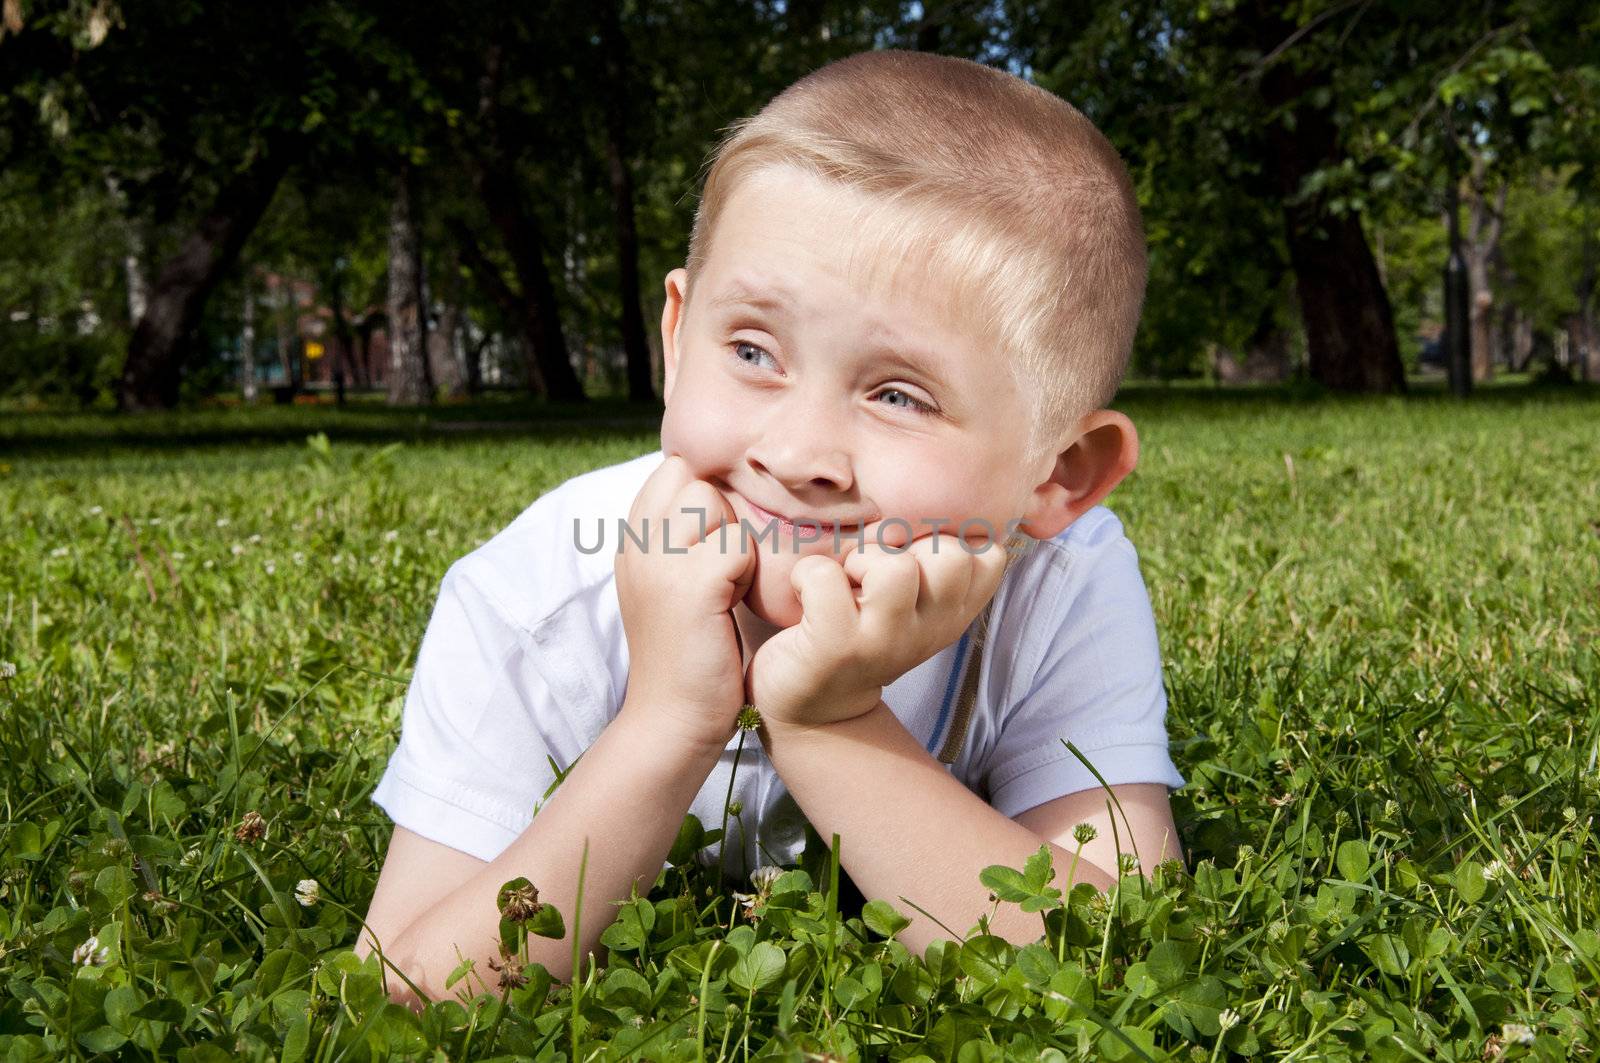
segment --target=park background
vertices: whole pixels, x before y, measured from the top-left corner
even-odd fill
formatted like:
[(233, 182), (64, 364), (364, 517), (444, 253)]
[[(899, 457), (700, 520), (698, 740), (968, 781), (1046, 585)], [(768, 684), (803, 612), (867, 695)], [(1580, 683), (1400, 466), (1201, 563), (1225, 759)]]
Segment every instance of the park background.
[[(1583, 3), (841, 3), (378, 4), (325, 0), (277, 5), (0, 0), (0, 758), (0, 1050), (9, 1058), (269, 1058), (856, 1058), (1584, 1058), (1599, 1041), (1600, 902), (1593, 818), (1600, 801), (1600, 332), (1600, 10)], [(919, 961), (894, 942), (894, 906), (837, 912), (825, 864), (796, 872), (741, 902), (682, 860), (607, 933), (610, 958), (570, 986), (475, 971), (457, 987), (488, 990), (414, 1015), (384, 1002), (377, 972), (348, 956), (390, 829), (367, 798), (397, 737), (401, 696), (443, 571), (565, 478), (658, 446), (660, 277), (682, 262), (702, 165), (720, 130), (826, 60), (880, 46), (933, 50), (1013, 70), (1084, 109), (1129, 161), (1148, 232), (1151, 283), (1128, 385), (1118, 397), (1145, 441), (1140, 467), (1109, 500), (1138, 548), (1162, 639), (1187, 867), (1127, 878), (1109, 899), (1023, 873), (986, 877), (1001, 902), (1040, 907), (1042, 941), (1021, 950), (980, 934)]]

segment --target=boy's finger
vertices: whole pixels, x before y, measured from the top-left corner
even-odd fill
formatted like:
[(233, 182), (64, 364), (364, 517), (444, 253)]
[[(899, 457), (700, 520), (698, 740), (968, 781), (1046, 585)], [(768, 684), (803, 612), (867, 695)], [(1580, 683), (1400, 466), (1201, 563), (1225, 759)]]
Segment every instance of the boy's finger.
[(853, 551), (842, 560), (848, 575), (859, 584), (867, 572), (882, 559), (908, 555), (927, 558), (934, 563), (945, 562), (953, 555), (960, 553), (962, 549), (960, 541), (950, 534), (937, 534), (914, 539), (902, 546), (881, 546), (870, 540), (863, 549)]
[(859, 603), (863, 635), (870, 639), (890, 636), (903, 625), (906, 617), (914, 612), (923, 584), (922, 566), (915, 556), (908, 553), (877, 558), (866, 571), (861, 582), (862, 589)]
[[(663, 541), (674, 551), (684, 550), (708, 538), (717, 541), (715, 530), (723, 524), (732, 523), (735, 519), (731, 506), (721, 492), (704, 480), (690, 480), (673, 496), (664, 516), (658, 519), (662, 526), (660, 533), (652, 530), (650, 537), (652, 543)], [(731, 549), (736, 539), (730, 534), (727, 538)]]
[(865, 574), (879, 559), (905, 554), (916, 547), (903, 523), (887, 523), (880, 521), (864, 526), (860, 538), (852, 536), (848, 539), (849, 549), (839, 559), (853, 582), (860, 584)]
[(693, 479), (689, 464), (680, 454), (669, 454), (657, 469), (653, 471), (643, 484), (629, 512), (628, 523), (642, 539), (646, 533), (643, 518), (650, 517), (653, 525), (665, 514), (670, 502), (680, 489)]
[(809, 555), (800, 559), (791, 570), (790, 579), (802, 609), (802, 623), (830, 634), (853, 631), (859, 617), (850, 582), (841, 565), (824, 555)]

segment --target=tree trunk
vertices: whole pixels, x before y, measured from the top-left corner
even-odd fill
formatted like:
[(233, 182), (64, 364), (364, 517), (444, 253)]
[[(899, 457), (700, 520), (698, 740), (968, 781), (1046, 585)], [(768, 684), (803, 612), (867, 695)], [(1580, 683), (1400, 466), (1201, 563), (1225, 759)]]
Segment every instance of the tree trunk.
[(353, 348), (353, 333), (345, 310), (343, 294), (343, 261), (335, 261), (328, 274), (328, 285), (330, 308), (334, 333), (333, 370), (337, 405), (343, 407), (346, 402), (346, 388)]
[(374, 310), (370, 310), (357, 321), (355, 331), (356, 355), (355, 359), (357, 384), (361, 389), (368, 390), (374, 388), (374, 376), (372, 370), (371, 340), (373, 331), (377, 328), (382, 315)]
[(183, 365), (191, 336), (201, 317), (207, 299), (226, 270), (234, 263), (242, 246), (259, 221), (290, 164), (291, 152), (281, 143), (258, 156), (244, 171), (235, 175), (221, 188), (213, 204), (160, 270), (144, 312), (134, 331), (117, 391), (118, 409), (127, 410), (174, 407), (178, 400)]
[(1590, 382), (1600, 382), (1600, 338), (1593, 315), (1579, 312), (1569, 315), (1564, 322), (1569, 340), (1569, 358), (1578, 378)]
[(440, 271), (437, 296), (441, 303), (442, 308), (435, 346), (437, 351), (434, 361), (434, 378), (447, 396), (457, 399), (466, 393), (466, 377), (465, 358), (460, 335), (466, 318), (461, 280), (461, 259), (459, 249), (452, 248), (448, 252)]
[(484, 330), (479, 340), (473, 341), (470, 324), (465, 331), (463, 346), (465, 385), (468, 396), (477, 397), (481, 392), (483, 383), (482, 356), (492, 337), (492, 333)]
[(389, 222), (387, 315), (390, 364), (387, 376), (387, 404), (392, 405), (422, 405), (431, 399), (431, 389), (427, 387), (426, 330), (420, 295), (420, 239), (414, 213), (414, 179), (409, 165), (403, 165), (396, 181)]
[(135, 328), (144, 315), (148, 304), (149, 284), (145, 266), (147, 248), (142, 228), (142, 220), (132, 214), (120, 181), (115, 175), (107, 173), (104, 178), (105, 184), (124, 219), (126, 245), (123, 260), (123, 268), (126, 291), (127, 322), (130, 329)]
[(483, 138), (471, 158), (474, 179), (479, 193), (511, 259), (520, 289), (521, 312), (508, 320), (521, 326), (525, 342), (531, 353), (530, 380), (536, 371), (548, 399), (581, 403), (586, 397), (571, 365), (554, 288), (544, 256), (545, 241), (536, 216), (523, 205), (511, 162), (499, 133), (499, 89), (504, 50), (497, 44), (488, 49), (483, 77), (480, 82), (479, 116)]
[(1493, 207), (1488, 204), (1483, 185), (1484, 159), (1475, 155), (1466, 188), (1468, 203), (1468, 236), (1465, 248), (1470, 294), (1470, 361), (1473, 382), (1480, 383), (1491, 378), (1494, 372), (1495, 332), (1493, 325), (1494, 293), (1490, 278), (1492, 261), (1498, 246), (1507, 188), (1502, 182)]
[(1523, 372), (1532, 358), (1534, 343), (1534, 320), (1518, 307), (1513, 307), (1513, 314), (1511, 330), (1511, 348), (1509, 354), (1508, 367), (1511, 372)]
[[(1297, 71), (1287, 58), (1268, 65), (1259, 86), (1265, 105), (1280, 116), (1268, 122), (1265, 132), (1267, 151), (1266, 166), (1284, 203), (1285, 234), (1304, 318), (1311, 378), (1338, 391), (1381, 393), (1406, 391), (1390, 305), (1358, 214), (1334, 215), (1324, 194), (1301, 197), (1302, 183), (1316, 170), (1335, 165), (1345, 156), (1330, 107), (1312, 104), (1313, 91), (1332, 88), (1330, 72), (1323, 67)], [(1250, 18), (1257, 49), (1267, 56), (1297, 29), (1282, 19), (1277, 6), (1257, 0)]]
[(256, 359), (256, 330), (255, 326), (256, 302), (248, 273), (245, 279), (243, 309), (243, 323), (240, 348), (241, 362), (241, 386), (244, 403), (253, 403), (257, 398)]
[(629, 65), (627, 42), (620, 25), (619, 0), (605, 0), (599, 5), (601, 42), (604, 54), (603, 94), (607, 136), (606, 147), (619, 262), (622, 337), (626, 363), (629, 400), (637, 402), (656, 402), (650, 366), (650, 355), (639, 291), (639, 250), (634, 203), (633, 181), (628, 161), (629, 134), (626, 103), (631, 93), (628, 78)]
[(460, 310), (455, 300), (448, 298), (444, 301), (438, 327), (435, 331), (430, 349), (434, 379), (445, 395), (452, 398), (458, 398), (463, 392), (463, 377), (456, 339), (460, 320)]
[(1461, 399), (1471, 394), (1472, 380), (1470, 366), (1469, 321), (1470, 317), (1469, 302), (1470, 292), (1465, 253), (1462, 246), (1459, 221), (1459, 181), (1457, 173), (1458, 156), (1454, 148), (1448, 148), (1444, 191), (1446, 243), (1447, 256), (1443, 272), (1443, 296), (1444, 324), (1442, 346), (1451, 393)]
[(455, 233), (464, 262), (479, 284), (499, 308), (507, 324), (515, 329), (523, 352), (526, 386), (534, 397), (549, 397), (534, 339), (538, 329), (537, 323), (529, 319), (535, 314), (527, 300), (521, 298), (506, 281), (499, 268), (487, 257), (469, 230), (457, 225)]
[(292, 279), (277, 273), (276, 284), (278, 297), (276, 301), (274, 321), (276, 333), (276, 347), (284, 382), (278, 390), (280, 395), (290, 397), (299, 390), (301, 380), (297, 328), (298, 307)]
[(137, 222), (130, 220), (128, 231), (128, 248), (124, 257), (124, 270), (127, 288), (127, 305), (130, 325), (136, 325), (145, 315), (149, 299), (149, 288), (144, 266), (145, 246)]
[(1585, 214), (1580, 269), (1573, 281), (1573, 293), (1577, 300), (1578, 310), (1574, 318), (1579, 322), (1581, 336), (1573, 337), (1578, 344), (1582, 380), (1600, 383), (1600, 325), (1596, 314), (1597, 290), (1600, 286), (1600, 239), (1596, 235), (1600, 230), (1591, 219), (1593, 215)]

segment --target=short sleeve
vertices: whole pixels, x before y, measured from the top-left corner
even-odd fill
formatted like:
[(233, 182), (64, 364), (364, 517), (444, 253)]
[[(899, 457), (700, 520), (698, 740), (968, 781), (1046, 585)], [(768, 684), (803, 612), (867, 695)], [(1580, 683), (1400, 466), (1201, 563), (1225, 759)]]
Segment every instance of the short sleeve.
[(1173, 789), (1185, 784), (1170, 758), (1165, 722), (1166, 700), (1154, 619), (1133, 546), (1113, 520), (1107, 534), (1067, 554), (1067, 577), (1056, 596), (1033, 614), (1047, 629), (1042, 657), (1032, 680), (1004, 711), (997, 739), (978, 771), (992, 806), (1009, 818), (1066, 794), (1099, 787), (1100, 783), (1061, 740), (1071, 741), (1109, 784), (1162, 783)]
[(508, 620), (489, 592), (459, 562), (447, 572), (423, 638), (405, 701), (399, 742), (372, 797), (398, 826), (484, 860), (492, 860), (524, 831), (554, 777), (547, 757), (565, 769), (586, 745), (564, 720), (538, 667), (539, 656), (529, 634)]

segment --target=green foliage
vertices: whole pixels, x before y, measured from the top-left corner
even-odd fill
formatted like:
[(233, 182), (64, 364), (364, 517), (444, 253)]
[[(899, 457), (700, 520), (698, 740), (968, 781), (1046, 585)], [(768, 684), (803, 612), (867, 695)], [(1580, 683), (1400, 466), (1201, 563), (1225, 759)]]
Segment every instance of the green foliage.
[(101, 190), (64, 194), (22, 172), (0, 172), (0, 399), (26, 393), (40, 399), (91, 406), (104, 395), (120, 369), (128, 332), (126, 287), (115, 254), (106, 254), (108, 234), (126, 243), (132, 237), (118, 215), (115, 201)]
[(388, 1001), (397, 975), (352, 953), (389, 832), (368, 796), (394, 743), (408, 668), (444, 569), (555, 484), (655, 446), (651, 432), (429, 440), (403, 414), (254, 411), (143, 422), (11, 414), (1, 423), (0, 656), (0, 706), (0, 1054), (7, 1058), (341, 1059), (450, 1058), (768, 1059), (1383, 1059), (1577, 1058), (1594, 1035), (1600, 978), (1600, 886), (1594, 882), (1600, 578), (1594, 394), (1484, 390), (1470, 406), (1436, 400), (1318, 403), (1260, 395), (1199, 401), (1177, 389), (1124, 399), (1145, 440), (1142, 466), (1111, 501), (1138, 547), (1162, 637), (1175, 759), (1190, 783), (1174, 799), (1187, 857), (1098, 893), (1041, 849), (1018, 868), (985, 868), (982, 886), (1038, 918), (1036, 940), (1008, 943), (980, 925), (915, 957), (903, 941), (916, 890), (840, 912), (829, 868), (785, 871), (741, 905), (691, 859), (714, 835), (690, 819), (650, 895), (619, 905), (602, 937), (610, 958), (563, 986), (518, 953), (529, 932), (560, 939), (597, 913), (556, 912), (514, 879), (501, 895), (505, 954), (499, 971), (458, 970), (450, 998), (415, 1013)]

